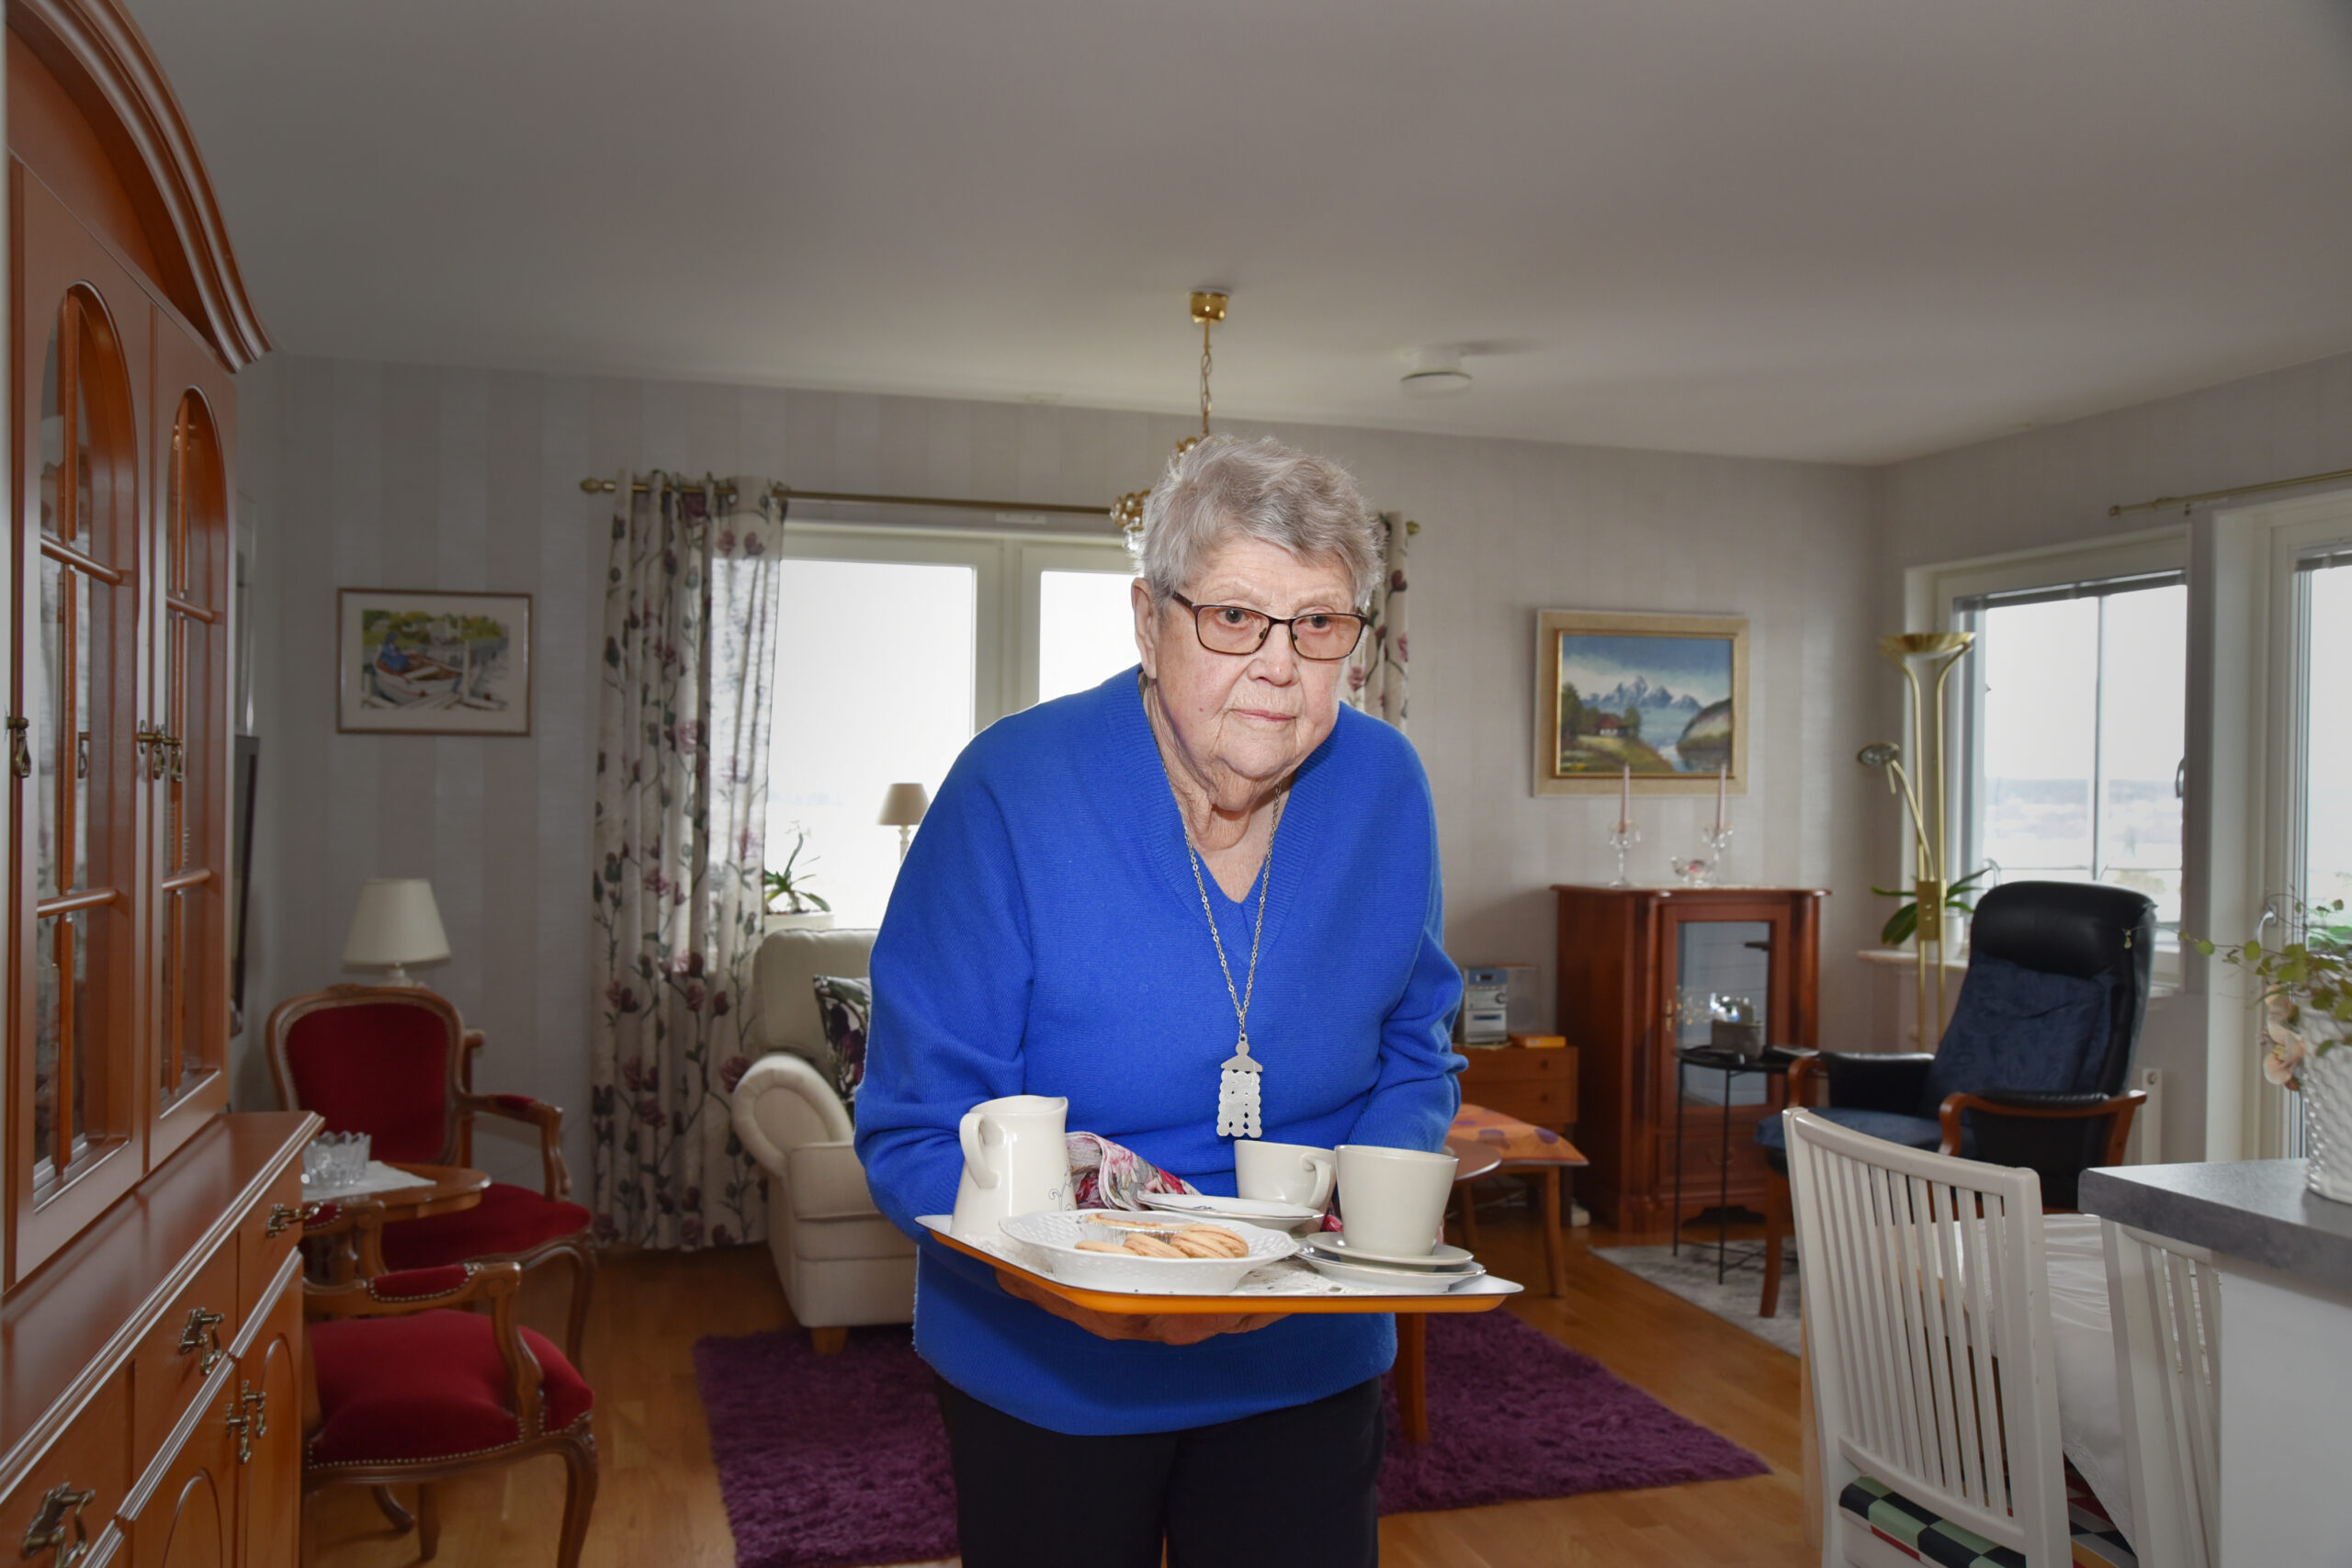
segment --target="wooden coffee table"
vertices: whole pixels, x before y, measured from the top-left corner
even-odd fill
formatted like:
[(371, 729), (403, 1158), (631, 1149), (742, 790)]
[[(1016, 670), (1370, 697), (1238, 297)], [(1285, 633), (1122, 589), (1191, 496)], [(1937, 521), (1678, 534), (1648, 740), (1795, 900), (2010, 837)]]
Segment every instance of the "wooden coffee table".
[[(408, 1186), (348, 1195), (340, 1201), (365, 1201), (383, 1208), (388, 1223), (459, 1212), (478, 1205), (492, 1179), (485, 1172), (469, 1168), (403, 1162), (383, 1162), (392, 1168), (424, 1179), (427, 1185)], [(322, 1227), (305, 1226), (308, 1237), (336, 1242), (328, 1259), (331, 1283), (347, 1283), (356, 1276), (360, 1261), (355, 1243), (356, 1226), (332, 1223)], [(381, 1259), (370, 1259), (370, 1273), (380, 1271)], [(338, 1199), (318, 1200), (320, 1207), (334, 1206)]]

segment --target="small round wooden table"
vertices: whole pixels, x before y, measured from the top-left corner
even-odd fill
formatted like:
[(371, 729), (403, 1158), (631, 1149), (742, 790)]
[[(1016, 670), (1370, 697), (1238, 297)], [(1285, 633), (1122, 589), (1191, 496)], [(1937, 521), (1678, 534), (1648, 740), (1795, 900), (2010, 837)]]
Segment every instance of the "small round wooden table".
[[(486, 1172), (468, 1168), (402, 1162), (384, 1162), (394, 1169), (423, 1179), (426, 1184), (354, 1193), (314, 1201), (324, 1207), (342, 1201), (365, 1201), (382, 1207), (388, 1223), (465, 1211), (479, 1204), (492, 1179)], [(317, 1233), (318, 1238), (335, 1242), (327, 1260), (331, 1284), (347, 1283), (356, 1276), (358, 1264), (355, 1228), (342, 1227)]]

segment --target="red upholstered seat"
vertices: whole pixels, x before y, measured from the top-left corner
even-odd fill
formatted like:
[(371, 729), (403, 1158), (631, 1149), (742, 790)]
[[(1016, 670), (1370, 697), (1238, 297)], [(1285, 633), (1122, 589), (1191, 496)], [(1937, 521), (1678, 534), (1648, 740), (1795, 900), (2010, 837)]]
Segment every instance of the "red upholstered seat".
[(294, 1103), (321, 1113), (329, 1131), (369, 1133), (373, 1157), (381, 1160), (428, 1163), (443, 1160), (449, 1133), (450, 1026), (434, 1010), (396, 1002), (366, 1002), (311, 1012), (296, 1020), (287, 1031), (283, 1054), (295, 1085)]
[[(313, 1466), (431, 1460), (494, 1450), (521, 1440), (507, 1369), (499, 1353), (492, 1317), (443, 1308), (403, 1316), (316, 1322), (308, 1326), (322, 1420), (309, 1446), (308, 1462)], [(558, 1348), (537, 1332), (524, 1328), (520, 1335), (542, 1367), (546, 1431), (567, 1428), (593, 1406), (593, 1392)]]
[(492, 1183), (477, 1205), (461, 1211), (386, 1224), (381, 1235), (386, 1266), (396, 1270), (427, 1268), (483, 1257), (527, 1252), (551, 1240), (578, 1234), (591, 1225), (591, 1214), (584, 1207), (508, 1184)]

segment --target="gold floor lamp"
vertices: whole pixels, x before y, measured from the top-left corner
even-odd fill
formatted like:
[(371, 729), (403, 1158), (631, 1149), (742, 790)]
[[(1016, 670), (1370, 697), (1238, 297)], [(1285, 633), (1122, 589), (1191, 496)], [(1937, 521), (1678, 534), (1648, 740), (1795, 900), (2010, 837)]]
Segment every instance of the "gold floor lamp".
[[(1902, 671), (1909, 688), (1912, 770), (1905, 771), (1902, 747), (1888, 741), (1872, 742), (1857, 755), (1860, 763), (1886, 770), (1890, 788), (1906, 806), (1914, 840), (1914, 894), (1917, 914), (1915, 934), (1917, 1003), (1916, 1018), (1921, 1049), (1933, 1050), (1927, 1020), (1932, 1015), (1939, 1031), (1945, 1009), (1945, 903), (1950, 890), (1947, 794), (1945, 691), (1952, 669), (1973, 643), (1973, 632), (1890, 634), (1880, 638), (1880, 652)], [(1919, 671), (1923, 665), (1933, 673), (1934, 752), (1924, 750), (1926, 709)], [(1929, 946), (1933, 945), (1934, 1013), (1929, 1013)]]

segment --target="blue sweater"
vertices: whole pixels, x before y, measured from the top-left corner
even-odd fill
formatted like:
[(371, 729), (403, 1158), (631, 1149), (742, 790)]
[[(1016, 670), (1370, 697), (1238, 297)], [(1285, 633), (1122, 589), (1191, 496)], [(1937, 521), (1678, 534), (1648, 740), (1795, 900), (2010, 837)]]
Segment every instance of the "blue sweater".
[[(865, 1078), (855, 1102), (857, 1150), (880, 1211), (912, 1235), (917, 1216), (951, 1211), (962, 1166), (957, 1121), (977, 1101), (1022, 1092), (1069, 1097), (1069, 1128), (1100, 1133), (1213, 1194), (1234, 1192), (1233, 1145), (1213, 1131), (1220, 1063), (1235, 1050), (1236, 1022), (1187, 859), (1182, 829), (1131, 669), (1091, 691), (1047, 703), (991, 726), (961, 754), (930, 808), (899, 877), (871, 960), (875, 1002)], [(1278, 829), (1249, 1034), (1264, 1069), (1263, 1135), (1271, 1142), (1439, 1148), (1459, 1100), (1450, 1035), (1462, 982), (1442, 946), (1442, 896), (1430, 794), (1416, 753), (1396, 730), (1343, 707), (1334, 732), (1300, 767)], [(1002, 1292), (985, 1265), (925, 1240), (919, 1265), (916, 1348), (945, 1379), (975, 1398), (1033, 1424), (1069, 1434), (1148, 1433), (1210, 1424), (1320, 1399), (1384, 1371), (1395, 1356), (1394, 1319), (1386, 1315), (1293, 1315), (1267, 1328), (1185, 1347), (1102, 1339)], [(1245, 976), (1258, 893), (1238, 903), (1205, 877), (1238, 987)]]

